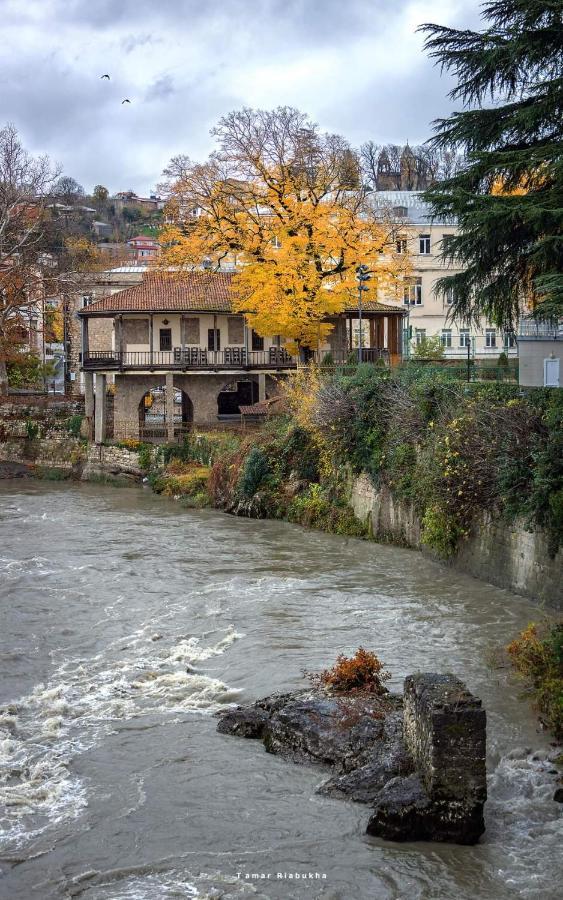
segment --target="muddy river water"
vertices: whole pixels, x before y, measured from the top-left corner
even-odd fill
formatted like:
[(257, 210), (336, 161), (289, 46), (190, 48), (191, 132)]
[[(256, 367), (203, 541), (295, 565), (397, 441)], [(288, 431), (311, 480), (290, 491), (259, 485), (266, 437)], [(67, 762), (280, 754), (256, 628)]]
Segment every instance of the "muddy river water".
[[(158, 900), (166, 898), (320, 898), (346, 900), (554, 898), (561, 895), (561, 806), (552, 801), (554, 779), (545, 760), (549, 742), (507, 671), (490, 668), (490, 655), (539, 612), (530, 602), (423, 559), (419, 553), (306, 531), (281, 523), (235, 519), (213, 511), (186, 511), (143, 490), (0, 481), (0, 897), (15, 900), (79, 897), (83, 900)], [(482, 698), (487, 708), (489, 793), (486, 833), (478, 847), (386, 843), (364, 835), (369, 809), (314, 793), (324, 776), (320, 769), (298, 767), (266, 753), (259, 743), (216, 734), (213, 712), (227, 704), (303, 685), (302, 669), (319, 670), (360, 645), (377, 651), (393, 674), (392, 686), (399, 688), (405, 675), (415, 671), (455, 672)]]

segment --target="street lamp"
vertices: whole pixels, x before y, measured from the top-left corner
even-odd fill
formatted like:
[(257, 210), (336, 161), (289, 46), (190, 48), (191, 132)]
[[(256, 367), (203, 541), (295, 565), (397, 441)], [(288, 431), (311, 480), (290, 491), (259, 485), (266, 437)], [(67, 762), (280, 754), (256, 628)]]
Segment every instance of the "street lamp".
[(362, 292), (368, 290), (368, 286), (366, 282), (370, 280), (372, 273), (367, 265), (361, 264), (356, 267), (356, 279), (358, 282), (358, 307), (359, 329), (358, 362), (361, 364), (363, 357), (363, 352), (362, 343), (363, 339), (362, 324)]

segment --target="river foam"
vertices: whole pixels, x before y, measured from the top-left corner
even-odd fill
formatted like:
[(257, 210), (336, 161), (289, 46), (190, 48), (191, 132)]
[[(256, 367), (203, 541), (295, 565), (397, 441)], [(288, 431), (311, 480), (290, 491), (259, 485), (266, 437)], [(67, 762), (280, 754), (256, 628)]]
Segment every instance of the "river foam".
[(79, 816), (88, 802), (86, 785), (72, 771), (72, 759), (93, 747), (115, 722), (153, 713), (210, 713), (237, 699), (238, 694), (223, 682), (195, 667), (222, 654), (241, 636), (232, 626), (213, 643), (207, 645), (197, 636), (181, 636), (166, 645), (160, 635), (149, 635), (146, 626), (128, 638), (115, 643), (93, 657), (66, 660), (56, 670), (48, 682), (37, 685), (30, 693), (0, 710), (0, 824), (0, 843), (9, 848), (19, 847), (46, 827), (62, 820)]

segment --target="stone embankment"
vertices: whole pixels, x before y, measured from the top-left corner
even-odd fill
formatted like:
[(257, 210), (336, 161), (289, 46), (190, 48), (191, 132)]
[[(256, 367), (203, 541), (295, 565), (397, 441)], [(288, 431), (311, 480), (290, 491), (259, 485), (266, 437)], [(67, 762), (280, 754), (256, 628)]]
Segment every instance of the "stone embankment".
[[(539, 529), (530, 530), (523, 521), (504, 522), (496, 521), (486, 512), (472, 526), (470, 533), (461, 540), (457, 552), (446, 564), (459, 571), (522, 595), (538, 600), (558, 609), (563, 608), (563, 548), (552, 558), (548, 552), (548, 536)], [(369, 532), (377, 540), (426, 551), (421, 540), (421, 525), (413, 504), (396, 499), (387, 488), (376, 488), (367, 474), (363, 474), (353, 482), (350, 502), (355, 514), (360, 521), (368, 524)]]
[(371, 812), (366, 833), (395, 841), (429, 840), (470, 844), (476, 843), (485, 829), (483, 811), (486, 795), (486, 716), (480, 701), (453, 675), (417, 674), (406, 678), (403, 696), (387, 693), (380, 695), (332, 695), (316, 690), (273, 695), (248, 707), (239, 707), (220, 714), (218, 732), (262, 740), (266, 750), (298, 763), (314, 763), (330, 769), (330, 777), (319, 788), (319, 793), (347, 798), (370, 806)]

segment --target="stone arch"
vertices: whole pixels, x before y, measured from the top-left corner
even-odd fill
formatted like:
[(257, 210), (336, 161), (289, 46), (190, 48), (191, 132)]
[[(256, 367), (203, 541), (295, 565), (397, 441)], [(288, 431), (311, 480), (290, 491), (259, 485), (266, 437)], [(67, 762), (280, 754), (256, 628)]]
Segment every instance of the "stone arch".
[(217, 395), (217, 414), (220, 418), (240, 415), (240, 405), (251, 405), (258, 402), (259, 391), (258, 384), (255, 378), (245, 376), (241, 376), (223, 385)]
[[(138, 404), (139, 437), (143, 440), (155, 441), (166, 440), (168, 436), (167, 417), (167, 404), (169, 400), (166, 389), (166, 384), (162, 383), (148, 388), (143, 394)], [(193, 403), (187, 392), (174, 385), (173, 392), (173, 402), (174, 410), (173, 414), (175, 435), (180, 434), (193, 422)]]

